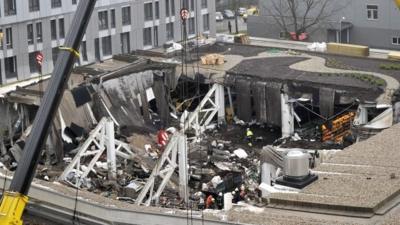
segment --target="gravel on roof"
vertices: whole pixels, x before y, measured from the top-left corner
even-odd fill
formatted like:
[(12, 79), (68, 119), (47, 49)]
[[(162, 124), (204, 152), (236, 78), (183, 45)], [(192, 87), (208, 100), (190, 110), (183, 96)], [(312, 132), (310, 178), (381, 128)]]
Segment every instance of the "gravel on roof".
[(335, 155), (325, 163), (315, 169), (319, 176), (318, 180), (305, 188), (298, 194), (289, 194), (283, 193), (273, 194), (271, 198), (271, 202), (284, 205), (292, 205), (297, 206), (304, 205), (330, 209), (348, 210), (368, 212), (374, 212), (387, 202), (400, 194), (400, 152), (397, 147), (400, 146), (400, 139), (397, 137), (400, 132), (400, 123), (390, 128), (365, 141), (357, 143), (343, 150)]

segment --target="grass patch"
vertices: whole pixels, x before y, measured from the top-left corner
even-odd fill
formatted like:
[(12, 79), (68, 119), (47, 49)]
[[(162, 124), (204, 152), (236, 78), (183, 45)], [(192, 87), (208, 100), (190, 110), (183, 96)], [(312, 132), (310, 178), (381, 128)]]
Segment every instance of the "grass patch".
[(338, 77), (344, 77), (349, 78), (356, 79), (374, 86), (383, 87), (386, 85), (386, 82), (382, 79), (378, 77), (368, 74), (350, 73), (332, 73), (334, 74), (328, 73), (324, 73), (322, 74), (318, 74), (319, 76), (326, 77), (333, 77), (331, 76)]
[(380, 69), (385, 70), (400, 70), (400, 63), (391, 63), (389, 64), (380, 64), (379, 67)]
[(357, 69), (344, 63), (340, 61), (333, 58), (327, 58), (325, 63), (327, 67), (338, 69), (347, 70), (355, 70)]

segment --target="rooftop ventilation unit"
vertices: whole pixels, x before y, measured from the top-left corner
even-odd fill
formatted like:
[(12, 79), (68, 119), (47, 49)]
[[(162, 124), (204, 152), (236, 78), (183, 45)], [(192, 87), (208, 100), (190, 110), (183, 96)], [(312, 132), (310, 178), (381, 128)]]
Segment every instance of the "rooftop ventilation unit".
[(309, 154), (299, 150), (290, 150), (284, 157), (284, 176), (280, 177), (276, 180), (276, 183), (279, 184), (295, 188), (303, 188), (319, 178), (317, 175), (310, 173), (309, 164), (310, 155)]

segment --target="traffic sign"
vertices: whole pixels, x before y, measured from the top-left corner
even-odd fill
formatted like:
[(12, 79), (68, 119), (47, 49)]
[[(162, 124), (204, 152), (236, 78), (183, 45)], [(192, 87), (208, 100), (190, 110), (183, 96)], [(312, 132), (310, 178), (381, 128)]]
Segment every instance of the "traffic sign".
[(182, 8), (180, 12), (181, 18), (182, 20), (186, 20), (189, 19), (190, 15), (190, 13), (188, 9), (184, 8)]
[(42, 65), (42, 64), (44, 57), (42, 53), (40, 52), (39, 51), (36, 55), (36, 57), (35, 57), (37, 62), (41, 67)]

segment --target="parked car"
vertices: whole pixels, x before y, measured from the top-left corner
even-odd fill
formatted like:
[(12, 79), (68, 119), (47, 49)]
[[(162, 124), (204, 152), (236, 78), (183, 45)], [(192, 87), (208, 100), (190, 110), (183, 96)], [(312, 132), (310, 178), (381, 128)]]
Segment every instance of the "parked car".
[(218, 22), (223, 21), (224, 17), (222, 13), (223, 12), (216, 12), (216, 21)]
[(231, 10), (224, 10), (224, 17), (228, 19), (233, 19), (235, 16), (234, 12)]
[(241, 6), (238, 10), (238, 14), (241, 16), (244, 16), (242, 15), (246, 14), (247, 10), (246, 8), (242, 7)]

